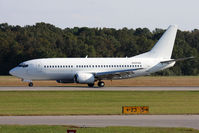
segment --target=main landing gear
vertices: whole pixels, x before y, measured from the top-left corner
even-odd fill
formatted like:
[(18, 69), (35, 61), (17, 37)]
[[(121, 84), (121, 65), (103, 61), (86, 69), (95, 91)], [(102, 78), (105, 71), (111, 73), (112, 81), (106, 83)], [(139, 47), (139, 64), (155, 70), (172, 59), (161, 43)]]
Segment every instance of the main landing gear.
[(94, 87), (94, 83), (91, 83), (87, 85), (90, 87)]
[(28, 87), (33, 87), (33, 83), (31, 82), (30, 81), (28, 85), (30, 86)]
[(98, 84), (99, 87), (104, 87), (105, 85), (105, 83), (103, 81), (99, 81)]
[[(99, 81), (98, 83), (98, 87), (104, 87), (105, 85), (106, 84), (102, 81)], [(89, 82), (88, 87), (94, 87), (94, 83), (90, 83)]]

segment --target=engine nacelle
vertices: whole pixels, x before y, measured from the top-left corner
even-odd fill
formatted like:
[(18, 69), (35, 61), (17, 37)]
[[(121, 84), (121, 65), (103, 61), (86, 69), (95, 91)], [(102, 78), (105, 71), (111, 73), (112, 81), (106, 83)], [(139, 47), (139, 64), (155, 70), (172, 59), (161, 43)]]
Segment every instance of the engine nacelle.
[(94, 75), (90, 73), (77, 73), (74, 78), (74, 81), (77, 83), (85, 84), (89, 84), (94, 83), (95, 79)]

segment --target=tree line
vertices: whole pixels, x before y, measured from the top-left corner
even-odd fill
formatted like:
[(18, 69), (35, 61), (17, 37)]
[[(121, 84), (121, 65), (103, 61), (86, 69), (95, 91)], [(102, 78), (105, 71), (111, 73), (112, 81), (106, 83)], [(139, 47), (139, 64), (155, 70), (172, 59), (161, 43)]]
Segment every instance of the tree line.
[[(31, 26), (29, 25), (23, 27), (19, 26), (13, 26), (3, 22), (0, 26), (0, 75), (7, 75), (9, 70), (17, 65), (22, 62), (27, 60), (39, 58), (66, 57), (84, 57), (88, 54), (88, 57), (130, 57), (150, 50), (153, 46), (159, 39), (163, 33), (164, 33), (165, 29), (155, 29), (153, 32), (146, 28), (129, 29), (125, 28), (120, 29), (106, 28), (98, 28), (78, 27), (61, 29), (51, 24), (45, 23), (37, 23)], [(198, 57), (199, 53), (199, 30), (197, 29), (191, 31), (178, 31), (173, 51), (172, 58), (178, 58), (187, 57), (191, 56)], [(187, 61), (177, 62), (175, 67), (156, 73), (155, 75), (199, 75), (199, 62), (197, 58)]]

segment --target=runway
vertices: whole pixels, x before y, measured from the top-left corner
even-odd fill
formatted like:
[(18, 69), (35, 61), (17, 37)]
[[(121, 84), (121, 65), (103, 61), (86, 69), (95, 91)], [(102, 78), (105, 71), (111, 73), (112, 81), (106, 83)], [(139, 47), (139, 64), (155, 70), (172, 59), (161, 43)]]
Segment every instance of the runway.
[(199, 115), (96, 115), (98, 116), (91, 115), (93, 116), (87, 115), (89, 116), (1, 116), (0, 119), (0, 124), (17, 125), (70, 125), (82, 127), (97, 127), (116, 126), (128, 126), (149, 127), (183, 127), (199, 129)]
[(101, 88), (97, 87), (92, 88), (86, 87), (61, 87), (54, 86), (50, 87), (0, 87), (0, 91), (199, 91), (199, 86), (197, 87), (105, 87)]

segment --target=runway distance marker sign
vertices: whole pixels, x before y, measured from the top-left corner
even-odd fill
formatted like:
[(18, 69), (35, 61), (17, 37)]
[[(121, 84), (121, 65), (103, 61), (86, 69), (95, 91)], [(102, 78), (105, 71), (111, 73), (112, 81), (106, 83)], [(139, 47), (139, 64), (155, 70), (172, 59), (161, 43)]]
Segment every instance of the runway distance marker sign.
[(145, 114), (149, 113), (149, 107), (147, 106), (123, 106), (122, 109), (122, 114)]

